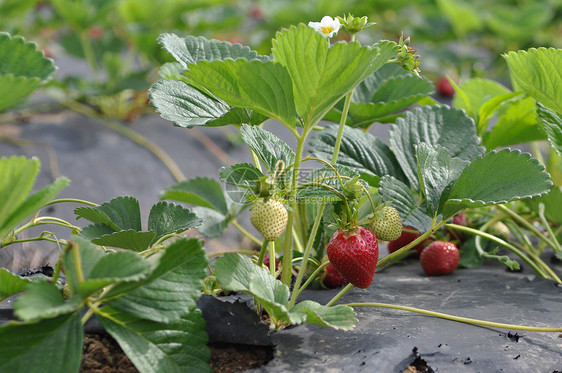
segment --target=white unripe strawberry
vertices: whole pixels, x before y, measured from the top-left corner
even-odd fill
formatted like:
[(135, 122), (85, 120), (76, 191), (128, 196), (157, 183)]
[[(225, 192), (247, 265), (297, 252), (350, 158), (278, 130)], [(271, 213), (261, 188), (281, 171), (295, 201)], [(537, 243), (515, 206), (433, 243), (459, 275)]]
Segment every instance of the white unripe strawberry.
[(398, 211), (394, 207), (386, 206), (377, 211), (369, 221), (368, 227), (377, 237), (381, 241), (392, 241), (398, 239), (402, 233), (402, 223)]
[(287, 210), (283, 204), (276, 200), (270, 199), (266, 201), (259, 199), (252, 208), (250, 214), (250, 220), (253, 225), (263, 236), (267, 241), (275, 241), (281, 236), (286, 229), (288, 220), (288, 214)]

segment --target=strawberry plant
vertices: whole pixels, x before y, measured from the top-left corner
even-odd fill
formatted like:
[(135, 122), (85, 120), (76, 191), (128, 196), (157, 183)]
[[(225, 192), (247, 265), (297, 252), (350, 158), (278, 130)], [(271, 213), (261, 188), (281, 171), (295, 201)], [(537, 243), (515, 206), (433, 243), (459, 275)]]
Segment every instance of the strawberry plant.
[[(474, 120), (464, 111), (435, 103), (425, 97), (433, 91), (432, 84), (418, 76), (420, 64), (408, 38), (395, 42), (382, 40), (371, 46), (364, 46), (355, 41), (356, 28), (368, 23), (350, 16), (339, 19), (343, 29), (352, 30), (349, 42), (329, 42), (339, 27), (332, 19), (324, 18), (321, 23), (302, 24), (279, 31), (273, 40), (271, 54), (261, 55), (247, 47), (199, 37), (162, 34), (159, 43), (177, 60), (161, 70), (164, 78), (150, 88), (150, 101), (160, 115), (180, 127), (232, 125), (240, 129), (241, 138), (251, 152), (254, 164), (242, 163), (220, 168), (219, 178), (228, 187), (224, 191), (214, 179), (194, 178), (166, 188), (161, 197), (194, 205), (194, 210), (206, 221), (198, 230), (209, 237), (220, 235), (230, 223), (261, 247), (256, 265), (242, 254), (228, 254), (215, 261), (213, 274), (223, 289), (251, 294), (258, 305), (268, 313), (270, 325), (276, 329), (305, 322), (345, 329), (354, 323), (353, 312), (345, 305), (329, 310), (353, 286), (368, 287), (377, 266), (388, 264), (445, 227), (452, 218), (466, 209), (500, 205), (546, 194), (551, 187), (550, 176), (537, 160), (517, 150), (486, 151), (481, 143)], [(299, 295), (328, 266), (325, 256), (349, 284), (324, 306), (310, 301), (298, 301)], [(378, 233), (385, 239), (399, 238), (402, 224), (420, 233), (395, 252), (377, 260), (377, 237), (361, 225), (370, 221), (379, 229), (377, 221), (388, 204), (397, 211), (399, 218), (391, 217), (392, 228)], [(283, 125), (295, 137), (296, 150), (264, 128), (267, 119), (276, 120), (270, 125)], [(390, 145), (364, 131), (376, 122), (391, 122)], [(239, 224), (238, 216), (253, 204), (252, 221), (263, 238), (254, 236)], [(269, 256), (279, 255), (281, 259), (281, 281), (276, 279), (275, 265), (269, 272), (260, 266), (269, 247)], [(264, 203), (262, 198), (287, 201), (287, 220), (285, 229), (285, 208), (278, 205), (266, 218), (261, 213)], [(400, 112), (414, 103), (420, 103), (422, 107)], [(304, 154), (307, 141), (311, 155)], [(358, 218), (361, 211), (366, 219)]]

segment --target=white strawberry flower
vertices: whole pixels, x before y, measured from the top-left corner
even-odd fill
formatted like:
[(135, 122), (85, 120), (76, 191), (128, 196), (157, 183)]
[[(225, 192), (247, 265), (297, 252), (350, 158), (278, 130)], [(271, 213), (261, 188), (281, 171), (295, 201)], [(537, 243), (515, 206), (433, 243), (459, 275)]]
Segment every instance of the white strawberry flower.
[(340, 28), (340, 22), (337, 18), (333, 18), (329, 16), (326, 16), (322, 18), (321, 22), (308, 22), (308, 26), (313, 28), (322, 35), (327, 38), (331, 38), (337, 34)]

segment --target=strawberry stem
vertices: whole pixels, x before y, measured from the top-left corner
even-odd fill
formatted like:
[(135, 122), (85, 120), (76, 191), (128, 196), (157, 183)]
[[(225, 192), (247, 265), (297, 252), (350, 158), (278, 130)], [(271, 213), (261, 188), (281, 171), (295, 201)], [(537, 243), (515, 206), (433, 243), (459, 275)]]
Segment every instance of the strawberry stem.
[[(263, 264), (264, 259), (266, 250), (268, 246), (269, 241), (266, 239), (264, 239), (264, 240), (261, 247), (260, 253), (258, 259), (258, 265), (260, 268)], [(271, 262), (271, 258), (270, 256), (270, 260)]]
[(378, 261), (377, 266), (381, 266), (397, 257), (401, 256), (404, 252), (405, 253), (415, 246), (421, 242), (423, 242), (427, 237), (431, 235), (432, 231), (432, 229), (430, 229), (410, 243), (396, 251), (392, 253), (391, 253)]
[(449, 320), (472, 324), (507, 329), (527, 331), (538, 332), (553, 332), (558, 333), (562, 332), (562, 328), (546, 327), (539, 327), (527, 326), (494, 322), (476, 319), (457, 316), (447, 314), (423, 309), (405, 306), (381, 303), (374, 303), (369, 302), (365, 303), (348, 303), (347, 306), (354, 307), (374, 307), (394, 309), (418, 313), (441, 318)]
[(323, 271), (326, 266), (331, 262), (327, 261), (318, 266), (315, 271), (311, 274), (302, 286), (296, 292), (296, 298), (298, 299), (299, 296), (318, 275), (321, 271)]
[(318, 212), (317, 212), (315, 221), (311, 230), (303, 256), (300, 268), (293, 288), (293, 292), (290, 299), (289, 304), (289, 309), (291, 309), (294, 305), (298, 296), (300, 284), (305, 273), (307, 269), (307, 264), (310, 253), (322, 218), (326, 202), (323, 202), (320, 207)]
[(348, 292), (354, 287), (354, 285), (350, 283), (347, 285), (326, 304), (327, 307), (329, 307), (333, 305), (340, 299)]
[(269, 267), (271, 275), (275, 278), (276, 266), (276, 258), (275, 245), (275, 241), (270, 241), (269, 250)]

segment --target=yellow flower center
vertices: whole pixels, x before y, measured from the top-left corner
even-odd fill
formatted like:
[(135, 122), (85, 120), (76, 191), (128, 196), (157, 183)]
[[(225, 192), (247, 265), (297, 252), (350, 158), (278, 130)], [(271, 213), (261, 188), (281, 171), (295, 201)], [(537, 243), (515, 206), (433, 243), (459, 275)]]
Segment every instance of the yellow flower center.
[(327, 35), (334, 31), (334, 27), (330, 26), (322, 26), (321, 28), (320, 26), (320, 31), (325, 35)]

